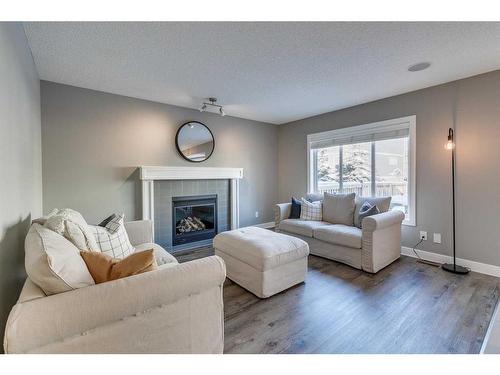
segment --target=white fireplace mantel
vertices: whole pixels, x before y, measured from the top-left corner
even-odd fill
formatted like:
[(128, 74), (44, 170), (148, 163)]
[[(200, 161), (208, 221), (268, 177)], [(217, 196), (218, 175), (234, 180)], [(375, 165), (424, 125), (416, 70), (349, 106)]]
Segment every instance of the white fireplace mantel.
[(226, 179), (231, 181), (230, 185), (231, 207), (231, 229), (235, 229), (239, 227), (239, 181), (243, 176), (243, 168), (209, 167), (183, 167), (161, 166), (140, 166), (140, 178), (142, 181), (142, 218), (154, 221), (154, 181), (161, 180), (217, 179)]

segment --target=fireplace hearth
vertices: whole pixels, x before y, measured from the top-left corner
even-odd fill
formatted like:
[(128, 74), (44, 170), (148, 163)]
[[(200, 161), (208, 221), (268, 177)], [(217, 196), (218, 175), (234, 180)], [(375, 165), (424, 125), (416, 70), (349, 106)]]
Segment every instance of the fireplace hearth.
[(192, 242), (196, 242), (211, 239), (217, 234), (217, 194), (212, 195), (172, 197), (172, 246), (185, 245)]

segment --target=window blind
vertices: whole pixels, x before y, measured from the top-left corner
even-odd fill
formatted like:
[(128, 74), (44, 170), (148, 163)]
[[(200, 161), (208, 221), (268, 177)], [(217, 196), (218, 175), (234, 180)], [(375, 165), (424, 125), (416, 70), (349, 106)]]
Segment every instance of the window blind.
[(317, 149), (350, 144), (369, 142), (400, 138), (409, 137), (409, 129), (405, 127), (405, 128), (377, 131), (370, 133), (365, 133), (334, 137), (328, 139), (324, 139), (311, 141), (310, 146), (311, 149)]

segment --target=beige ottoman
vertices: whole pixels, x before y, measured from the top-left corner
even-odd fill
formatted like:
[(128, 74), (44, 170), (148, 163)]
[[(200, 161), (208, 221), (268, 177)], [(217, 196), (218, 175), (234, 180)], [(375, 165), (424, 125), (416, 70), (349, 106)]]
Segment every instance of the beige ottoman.
[(244, 288), (261, 298), (266, 298), (271, 296), (304, 281), (307, 271), (307, 259), (309, 252), (308, 244), (301, 239), (256, 227), (247, 227), (218, 234), (214, 239), (215, 254), (223, 258), (226, 264), (227, 277)]

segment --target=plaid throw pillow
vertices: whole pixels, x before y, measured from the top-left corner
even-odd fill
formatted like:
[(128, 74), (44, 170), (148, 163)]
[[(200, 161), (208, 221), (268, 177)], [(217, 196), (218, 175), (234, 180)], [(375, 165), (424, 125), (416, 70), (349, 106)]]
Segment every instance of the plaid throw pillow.
[(300, 219), (302, 220), (317, 221), (321, 221), (322, 219), (322, 202), (318, 201), (312, 202), (307, 201), (306, 199), (302, 198), (301, 203), (301, 208)]
[(101, 252), (114, 258), (122, 259), (135, 252), (135, 250), (130, 241), (124, 226), (124, 214), (118, 215), (114, 214), (105, 225), (104, 227), (98, 226), (90, 226)]

